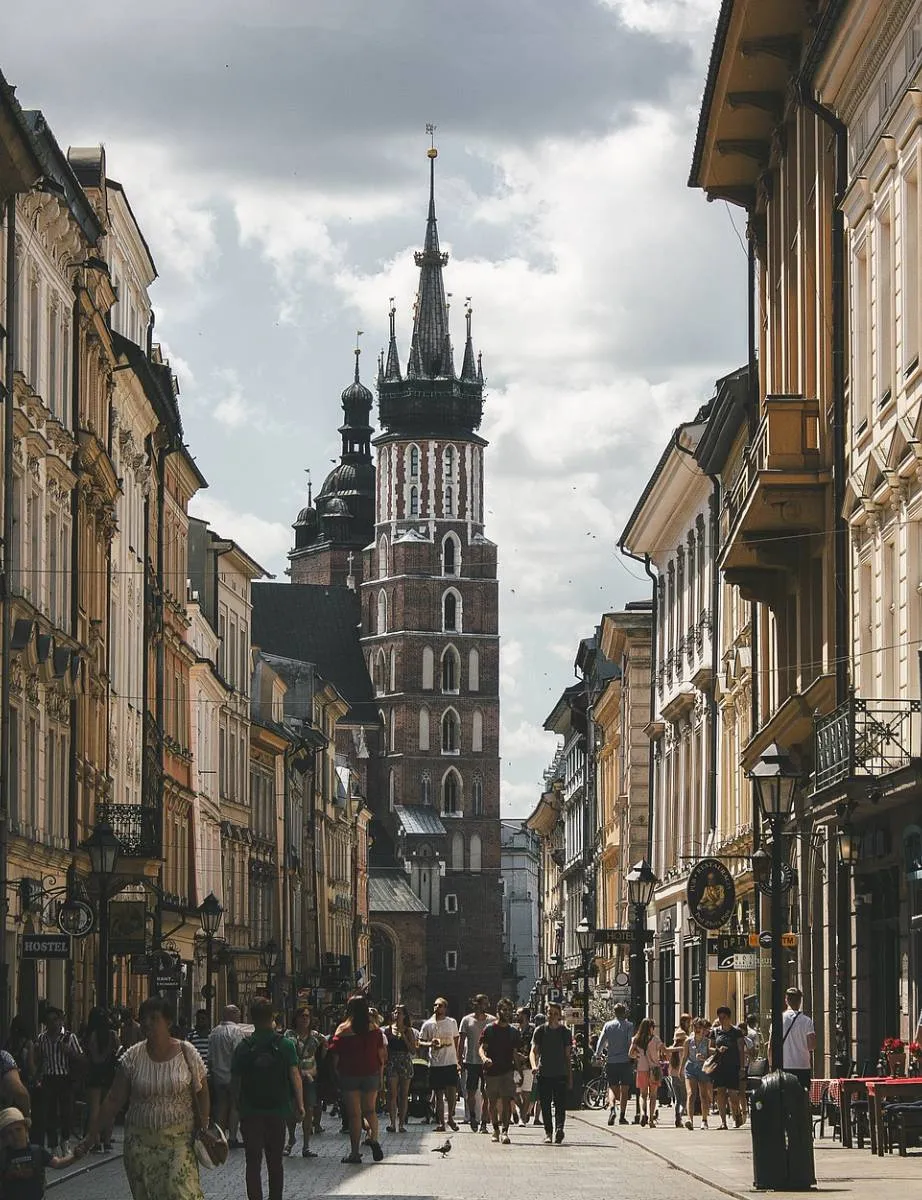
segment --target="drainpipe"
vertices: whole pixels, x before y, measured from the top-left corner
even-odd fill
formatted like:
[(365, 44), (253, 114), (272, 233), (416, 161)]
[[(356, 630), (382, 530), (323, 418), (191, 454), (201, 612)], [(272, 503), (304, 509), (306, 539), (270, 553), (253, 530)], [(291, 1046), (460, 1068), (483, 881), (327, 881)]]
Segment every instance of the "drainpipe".
[[(650, 706), (649, 719), (653, 721), (656, 708), (657, 634), (658, 626), (658, 579), (651, 569), (651, 560), (649, 555), (640, 556), (626, 549), (622, 540), (617, 547), (621, 553), (643, 565), (645, 572), (651, 580), (652, 607), (651, 616), (651, 653)], [(653, 834), (655, 759), (654, 743), (652, 737), (649, 741), (648, 760), (648, 819), (646, 859), (652, 862), (653, 852)]]
[(16, 197), (12, 194), (6, 203), (6, 263), (4, 396), (3, 515), (3, 554), (2, 593), (0, 597), (0, 619), (3, 623), (0, 643), (0, 764), (3, 804), (0, 814), (0, 911), (3, 915), (0, 930), (0, 1030), (5, 1037), (8, 1024), (7, 1000), (9, 969), (6, 953), (6, 917), (7, 873), (11, 788), (11, 755), (10, 686), (12, 592), (11, 549), (13, 542), (13, 439), (15, 346), (17, 334), (15, 237), (16, 233)]

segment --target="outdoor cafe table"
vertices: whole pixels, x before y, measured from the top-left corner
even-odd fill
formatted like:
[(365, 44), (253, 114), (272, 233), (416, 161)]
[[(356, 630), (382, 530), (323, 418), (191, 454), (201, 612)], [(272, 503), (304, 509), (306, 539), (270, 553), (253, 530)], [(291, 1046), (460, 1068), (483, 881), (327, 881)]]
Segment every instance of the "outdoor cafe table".
[(840, 1109), (840, 1127), (843, 1148), (852, 1148), (852, 1129), (850, 1115), (851, 1104), (854, 1099), (867, 1096), (869, 1104), (869, 1128), (872, 1153), (883, 1155), (882, 1118), (882, 1101), (897, 1098), (913, 1098), (916, 1093), (912, 1090), (922, 1084), (922, 1077), (846, 1077), (833, 1081), (830, 1085), (830, 1099), (834, 1099), (837, 1090)]
[(883, 1117), (883, 1106), (886, 1101), (904, 1100), (902, 1101), (922, 1100), (922, 1077), (892, 1077), (881, 1080), (867, 1080), (866, 1086), (869, 1102), (869, 1120), (872, 1153), (883, 1156), (885, 1148)]

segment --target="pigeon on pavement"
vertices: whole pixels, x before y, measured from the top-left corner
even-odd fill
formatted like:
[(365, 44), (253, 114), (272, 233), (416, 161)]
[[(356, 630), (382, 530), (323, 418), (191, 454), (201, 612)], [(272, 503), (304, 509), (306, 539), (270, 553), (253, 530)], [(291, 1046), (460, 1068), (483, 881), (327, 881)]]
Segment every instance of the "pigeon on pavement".
[(437, 1147), (433, 1148), (431, 1152), (436, 1153), (440, 1153), (443, 1157), (451, 1151), (452, 1147), (451, 1140), (447, 1138), (443, 1144)]

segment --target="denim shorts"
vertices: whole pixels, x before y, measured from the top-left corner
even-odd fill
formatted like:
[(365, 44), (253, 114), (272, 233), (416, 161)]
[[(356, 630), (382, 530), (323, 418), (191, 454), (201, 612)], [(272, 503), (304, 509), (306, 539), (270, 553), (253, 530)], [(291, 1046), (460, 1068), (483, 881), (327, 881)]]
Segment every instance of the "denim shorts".
[(364, 1076), (339, 1076), (339, 1087), (342, 1092), (351, 1092), (356, 1091), (364, 1093), (377, 1092), (380, 1087), (380, 1075), (376, 1074)]

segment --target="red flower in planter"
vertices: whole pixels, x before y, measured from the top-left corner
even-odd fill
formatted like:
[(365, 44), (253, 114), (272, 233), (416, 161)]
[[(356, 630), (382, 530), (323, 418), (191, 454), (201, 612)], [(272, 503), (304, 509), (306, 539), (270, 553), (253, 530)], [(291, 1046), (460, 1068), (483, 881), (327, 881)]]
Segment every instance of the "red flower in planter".
[(892, 1053), (901, 1053), (905, 1052), (905, 1046), (902, 1040), (898, 1037), (886, 1037), (882, 1045), (882, 1050), (885, 1054)]

